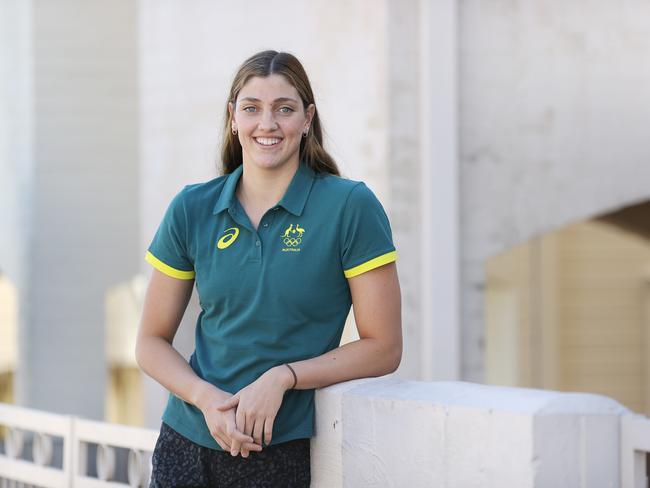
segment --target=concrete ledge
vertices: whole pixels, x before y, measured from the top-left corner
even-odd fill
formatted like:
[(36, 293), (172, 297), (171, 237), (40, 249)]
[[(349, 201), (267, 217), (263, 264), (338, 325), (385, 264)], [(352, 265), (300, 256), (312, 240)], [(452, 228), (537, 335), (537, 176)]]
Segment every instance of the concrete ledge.
[(318, 390), (316, 396), (316, 435), (312, 441), (312, 486), (317, 487), (500, 487), (620, 487), (620, 417), (635, 414), (611, 398), (595, 394), (562, 392), (486, 385), (466, 382), (425, 382), (400, 380), (390, 376), (350, 381)]

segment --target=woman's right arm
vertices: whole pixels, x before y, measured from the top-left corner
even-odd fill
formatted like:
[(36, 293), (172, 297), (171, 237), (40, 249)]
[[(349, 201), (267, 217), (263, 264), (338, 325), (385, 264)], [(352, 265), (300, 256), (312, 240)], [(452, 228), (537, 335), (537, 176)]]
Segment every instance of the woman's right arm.
[(172, 347), (173, 339), (177, 331), (191, 295), (194, 281), (176, 279), (168, 276), (154, 268), (146, 293), (141, 320), (136, 343), (136, 360), (143, 371), (179, 398), (200, 408), (199, 404), (208, 389), (207, 383), (196, 375), (182, 355)]
[[(183, 280), (170, 277), (157, 270), (153, 269), (145, 297), (136, 345), (136, 361), (142, 370), (176, 396), (200, 409), (204, 414), (213, 435), (225, 450), (230, 448), (230, 439), (223, 435), (231, 426), (222, 425), (219, 433), (214, 431), (216, 405), (220, 404), (233, 395), (220, 389), (199, 377), (179, 352), (173, 348), (172, 343), (192, 293), (194, 280)], [(247, 445), (247, 441), (252, 438), (234, 430), (227, 435), (236, 437), (252, 450), (254, 444)], [(235, 417), (232, 410), (229, 416)]]

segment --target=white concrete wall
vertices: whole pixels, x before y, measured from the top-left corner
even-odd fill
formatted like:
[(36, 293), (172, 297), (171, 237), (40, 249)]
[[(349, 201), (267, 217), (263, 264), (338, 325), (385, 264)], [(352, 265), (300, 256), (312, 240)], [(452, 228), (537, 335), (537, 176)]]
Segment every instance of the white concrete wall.
[(24, 249), (26, 230), (25, 221), (29, 214), (28, 199), (23, 196), (27, 193), (31, 164), (32, 112), (31, 41), (31, 2), (25, 1), (1, 0), (0, 5), (0, 211), (0, 271), (5, 273), (12, 282), (17, 284), (21, 279), (21, 263), (25, 256)]
[(33, 175), (29, 195), (33, 212), (29, 220), (29, 254), (26, 266), (26, 287), (20, 298), (29, 308), (29, 318), (21, 324), (21, 346), (20, 365), (29, 371), (19, 379), (20, 403), (50, 411), (77, 414), (96, 419), (103, 419), (106, 367), (104, 345), (104, 298), (109, 285), (127, 280), (138, 271), (139, 263), (136, 255), (139, 223), (137, 145), (137, 109), (135, 5), (127, 0), (107, 3), (102, 1), (33, 1), (31, 18), (33, 87)]
[[(619, 487), (621, 477), (620, 456), (621, 418), (630, 416), (649, 426), (649, 419), (634, 414), (610, 398), (586, 393), (564, 393), (531, 389), (490, 386), (464, 382), (423, 382), (399, 380), (391, 376), (351, 381), (317, 390), (316, 436), (312, 440), (312, 487), (383, 487), (498, 488)], [(633, 455), (624, 453), (626, 459)]]
[(462, 379), (483, 381), (484, 331), (483, 295), (485, 282), (484, 263), (488, 257), (540, 234), (630, 204), (650, 198), (650, 147), (647, 135), (650, 117), (650, 3), (634, 0), (618, 4), (605, 1), (558, 2), (551, 0), (531, 2), (520, 0), (508, 2), (460, 1), (460, 112), (462, 303)]
[(421, 109), (419, 102), (418, 29), (419, 9), (417, 0), (387, 3), (388, 12), (387, 33), (388, 41), (387, 46), (388, 70), (386, 74), (387, 111), (386, 144), (388, 149), (387, 162), (389, 170), (386, 180), (392, 195), (390, 206), (391, 224), (398, 253), (397, 265), (402, 295), (403, 347), (404, 352), (398, 375), (411, 378), (419, 378), (422, 359), (421, 343), (424, 325), (420, 319), (421, 286), (420, 261), (421, 244), (419, 227), (421, 220), (421, 197), (417, 187), (421, 173), (419, 148), (419, 116)]
[[(33, 165), (33, 111), (32, 40), (32, 5), (30, 1), (2, 0), (0, 6), (0, 271), (15, 290), (15, 304), (18, 309), (16, 325), (26, 323), (29, 319), (29, 304), (25, 301), (28, 271), (27, 267), (29, 247), (29, 223), (31, 216), (31, 188)], [(17, 364), (16, 359), (26, 353), (26, 343), (22, 340), (19, 352), (14, 344), (10, 344), (14, 351), (5, 357), (5, 362), (15, 373), (14, 394), (19, 402), (25, 398), (25, 379), (29, 374), (29, 364)], [(21, 329), (14, 335), (10, 331), (12, 323), (0, 324), (4, 332), (15, 336), (25, 332)]]

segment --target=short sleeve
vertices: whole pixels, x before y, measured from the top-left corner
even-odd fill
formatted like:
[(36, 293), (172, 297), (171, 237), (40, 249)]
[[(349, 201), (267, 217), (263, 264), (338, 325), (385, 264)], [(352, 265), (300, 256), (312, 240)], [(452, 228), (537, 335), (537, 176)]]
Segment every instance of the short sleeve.
[(179, 279), (189, 280), (195, 278), (195, 273), (193, 263), (188, 254), (187, 235), (187, 216), (183, 200), (184, 189), (171, 201), (148, 249), (144, 259), (155, 268), (167, 275)]
[(350, 278), (391, 262), (395, 261), (397, 257), (392, 238), (392, 234), (388, 218), (381, 204), (375, 195), (364, 183), (360, 182), (350, 191), (343, 214), (340, 240), (341, 252), (341, 260), (345, 277)]

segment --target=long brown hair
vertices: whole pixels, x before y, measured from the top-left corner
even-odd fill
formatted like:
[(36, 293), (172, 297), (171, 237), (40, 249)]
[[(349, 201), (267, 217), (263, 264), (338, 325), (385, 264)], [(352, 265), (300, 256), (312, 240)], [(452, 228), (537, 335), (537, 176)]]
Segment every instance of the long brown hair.
[[(246, 60), (239, 68), (234, 78), (227, 101), (235, 105), (239, 92), (251, 77), (266, 77), (276, 73), (285, 77), (289, 83), (295, 87), (302, 101), (304, 111), (310, 103), (315, 105), (312, 89), (306, 73), (302, 65), (296, 57), (289, 53), (267, 50), (255, 54)], [(335, 161), (323, 147), (322, 128), (317, 109), (315, 110), (308, 135), (301, 140), (299, 154), (299, 159), (316, 172), (323, 172), (339, 176), (340, 172)], [(221, 163), (223, 174), (230, 173), (243, 163), (242, 148), (237, 136), (231, 133), (231, 118), (227, 102), (226, 106), (222, 136)]]

